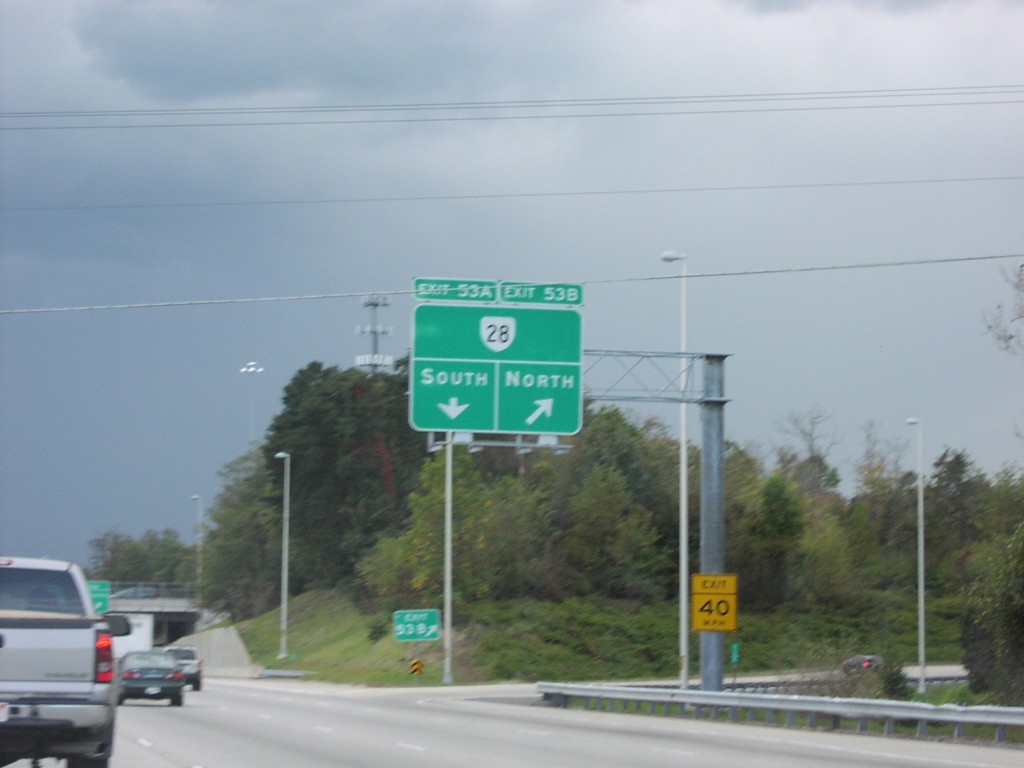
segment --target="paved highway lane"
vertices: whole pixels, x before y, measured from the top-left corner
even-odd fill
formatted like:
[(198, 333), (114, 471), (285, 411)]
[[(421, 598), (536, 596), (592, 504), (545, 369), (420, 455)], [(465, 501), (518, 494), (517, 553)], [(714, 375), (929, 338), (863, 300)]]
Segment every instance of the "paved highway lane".
[(503, 698), (532, 696), (533, 686), (454, 687), (422, 689), (366, 689), (293, 681), (262, 681), (212, 681), (199, 693), (189, 692), (183, 709), (142, 702), (121, 707), (115, 768), (254, 768), (348, 766), (355, 768), (463, 768), (624, 766), (677, 767), (682, 763), (753, 768), (887, 767), (898, 768), (1018, 768), (1024, 761), (1024, 750), (960, 745), (662, 718), (555, 709), (502, 702)]
[(522, 766), (579, 768), (599, 766), (674, 768), (685, 765), (755, 768), (941, 768), (1020, 768), (1024, 763), (1024, 750), (816, 732), (681, 719), (554, 709), (520, 703), (535, 695), (533, 686), (498, 686), (388, 689), (368, 689), (286, 680), (246, 681), (210, 680), (202, 692), (187, 692), (184, 708), (171, 708), (162, 703), (130, 702), (120, 707), (114, 768), (319, 768), (341, 766), (357, 768), (518, 768)]

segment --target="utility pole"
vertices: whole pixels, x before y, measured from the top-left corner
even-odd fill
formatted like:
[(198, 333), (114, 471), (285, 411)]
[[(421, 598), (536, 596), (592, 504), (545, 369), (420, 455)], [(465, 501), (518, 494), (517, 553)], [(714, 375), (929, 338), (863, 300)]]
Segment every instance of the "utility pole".
[(380, 354), (379, 343), (380, 337), (392, 335), (392, 328), (384, 326), (378, 322), (378, 308), (389, 306), (388, 297), (372, 294), (365, 299), (363, 305), (371, 309), (371, 322), (366, 325), (356, 325), (356, 335), (371, 335), (371, 354), (356, 356), (356, 363), (357, 367), (369, 367), (372, 373), (376, 373), (379, 369), (393, 367), (394, 360), (392, 356)]

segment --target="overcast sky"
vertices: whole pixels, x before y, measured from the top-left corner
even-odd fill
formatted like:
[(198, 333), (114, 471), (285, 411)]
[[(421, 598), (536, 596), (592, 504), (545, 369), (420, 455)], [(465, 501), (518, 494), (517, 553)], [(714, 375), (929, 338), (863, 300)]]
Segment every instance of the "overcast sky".
[[(726, 437), (764, 452), (794, 441), (783, 431), (790, 414), (826, 413), (831, 459), (851, 493), (868, 423), (914, 467), (911, 415), (923, 420), (928, 465), (947, 447), (965, 450), (987, 474), (1024, 461), (1024, 361), (1001, 353), (985, 330), (985, 313), (1012, 296), (1004, 277), (1024, 264), (1024, 7), (1020, 0), (611, 0), (418, 2), (298, 0), (0, 0), (0, 552), (88, 559), (88, 541), (112, 529), (129, 535), (172, 527), (193, 542), (197, 494), (209, 506), (222, 488), (218, 472), (263, 435), (293, 374), (314, 359), (347, 368), (371, 343), (353, 330), (370, 319), (363, 293), (389, 294), (382, 351), (399, 356), (408, 352), (414, 276), (583, 283), (585, 348), (670, 351), (679, 346), (679, 268), (658, 258), (670, 248), (688, 255), (689, 349), (731, 355), (726, 364)], [(676, 408), (652, 405), (648, 411), (675, 428)], [(203, 303), (327, 295), (319, 299)], [(263, 372), (239, 373), (252, 360)]]

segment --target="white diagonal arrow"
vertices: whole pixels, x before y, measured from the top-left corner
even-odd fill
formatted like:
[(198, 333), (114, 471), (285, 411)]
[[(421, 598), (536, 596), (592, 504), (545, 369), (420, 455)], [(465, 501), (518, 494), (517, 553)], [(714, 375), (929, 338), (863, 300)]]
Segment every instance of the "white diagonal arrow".
[(531, 425), (542, 415), (549, 417), (552, 415), (554, 399), (542, 399), (533, 402), (539, 407), (526, 419), (526, 425)]
[(438, 407), (452, 420), (456, 419), (461, 413), (469, 407), (469, 404), (460, 404), (457, 397), (451, 397), (447, 404), (443, 403), (438, 403)]

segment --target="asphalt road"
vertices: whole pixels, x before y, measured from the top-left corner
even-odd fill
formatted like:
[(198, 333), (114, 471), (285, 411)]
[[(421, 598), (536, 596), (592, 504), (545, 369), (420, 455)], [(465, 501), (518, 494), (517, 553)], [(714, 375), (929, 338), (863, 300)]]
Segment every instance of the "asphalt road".
[(209, 680), (200, 693), (189, 691), (182, 709), (155, 702), (128, 702), (120, 708), (113, 768), (317, 768), (328, 766), (396, 768), (495, 768), (528, 766), (578, 768), (601, 766), (677, 768), (681, 765), (757, 768), (867, 768), (1019, 768), (1024, 762), (1024, 749), (943, 743), (850, 734), (819, 733), (773, 727), (557, 709), (527, 705), (536, 695), (534, 686), (498, 686), (385, 689), (358, 688), (289, 680), (235, 681)]

